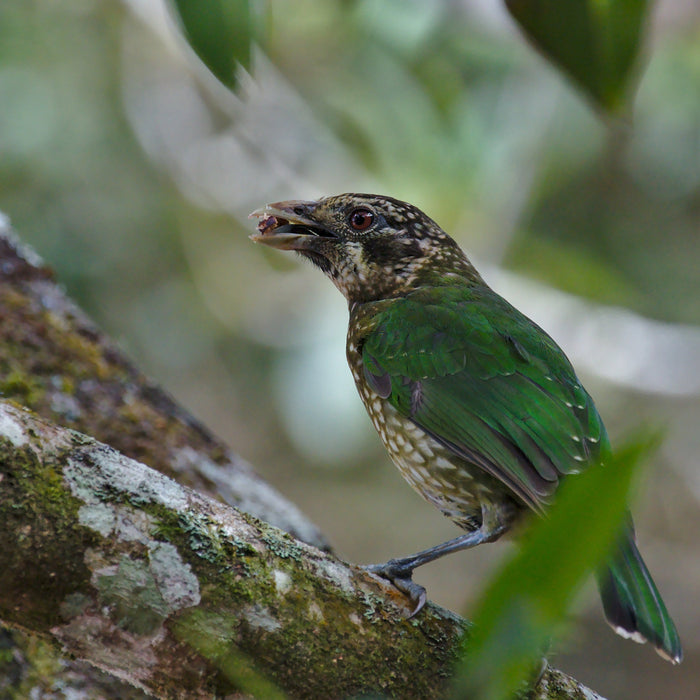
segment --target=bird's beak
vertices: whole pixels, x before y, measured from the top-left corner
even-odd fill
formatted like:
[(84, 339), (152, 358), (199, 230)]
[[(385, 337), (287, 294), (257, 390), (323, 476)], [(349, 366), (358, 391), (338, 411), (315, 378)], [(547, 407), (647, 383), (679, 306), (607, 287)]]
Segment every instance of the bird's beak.
[(310, 215), (319, 203), (315, 201), (291, 200), (266, 205), (252, 212), (248, 218), (258, 218), (258, 232), (250, 235), (252, 241), (283, 250), (305, 250), (313, 240), (319, 237), (336, 237), (332, 233), (313, 220)]

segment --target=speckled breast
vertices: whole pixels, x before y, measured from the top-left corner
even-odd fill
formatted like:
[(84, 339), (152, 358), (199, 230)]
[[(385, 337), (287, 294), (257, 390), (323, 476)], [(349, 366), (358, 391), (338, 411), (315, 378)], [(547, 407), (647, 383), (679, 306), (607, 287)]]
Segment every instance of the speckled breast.
[(504, 488), (499, 482), (478, 467), (463, 460), (424, 431), (409, 419), (400, 414), (387, 400), (380, 397), (370, 388), (364, 376), (361, 356), (353, 342), (349, 341), (347, 345), (347, 358), (360, 396), (378, 433), (392, 460), (408, 483), (426, 500), (461, 527), (470, 530), (479, 528), (482, 518), (482, 506), (504, 500)]

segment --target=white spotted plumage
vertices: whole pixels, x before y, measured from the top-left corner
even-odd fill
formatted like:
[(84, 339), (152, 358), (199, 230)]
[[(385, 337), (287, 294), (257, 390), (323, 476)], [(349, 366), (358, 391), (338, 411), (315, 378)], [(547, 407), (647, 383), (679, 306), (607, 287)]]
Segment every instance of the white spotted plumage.
[[(426, 500), (461, 527), (470, 530), (481, 526), (482, 506), (489, 501), (498, 502), (504, 498), (504, 490), (501, 484), (478, 468), (463, 460), (395, 409), (389, 401), (378, 396), (369, 386), (364, 377), (361, 354), (355, 342), (349, 341), (346, 347), (348, 361), (360, 396), (374, 426), (392, 460), (408, 483)], [(357, 319), (351, 319), (348, 336), (353, 338), (358, 330)], [(473, 476), (476, 469), (479, 477)]]

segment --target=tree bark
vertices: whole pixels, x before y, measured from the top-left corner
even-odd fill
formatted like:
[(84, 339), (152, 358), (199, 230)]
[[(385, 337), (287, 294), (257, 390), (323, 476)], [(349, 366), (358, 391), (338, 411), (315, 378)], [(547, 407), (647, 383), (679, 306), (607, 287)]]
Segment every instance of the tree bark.
[[(431, 604), (410, 620), (403, 596), (385, 582), (333, 557), (318, 529), (157, 387), (144, 378), (57, 288), (48, 269), (6, 232), (0, 232), (0, 390), (5, 397), (0, 403), (0, 621), (29, 636), (22, 637), (14, 661), (28, 660), (37, 646), (54, 661), (57, 676), (68, 670), (84, 684), (103, 685), (102, 697), (139, 697), (122, 680), (145, 693), (167, 698), (205, 698), (234, 692), (254, 697), (345, 697), (367, 692), (396, 697), (438, 697), (446, 686), (465, 621)], [(599, 697), (559, 671), (548, 668), (531, 698), (594, 698)], [(59, 662), (57, 650), (76, 661)]]

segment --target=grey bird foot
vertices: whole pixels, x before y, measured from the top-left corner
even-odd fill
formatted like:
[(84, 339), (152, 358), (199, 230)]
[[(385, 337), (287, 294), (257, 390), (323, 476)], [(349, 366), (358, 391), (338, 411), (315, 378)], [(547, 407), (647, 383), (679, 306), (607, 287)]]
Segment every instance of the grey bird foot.
[(407, 596), (413, 605), (413, 609), (408, 618), (415, 616), (422, 609), (426, 602), (427, 598), (426, 589), (412, 580), (412, 575), (413, 569), (405, 566), (402, 566), (400, 560), (391, 560), (383, 564), (368, 565), (364, 567), (367, 571), (387, 580), (396, 588)]

